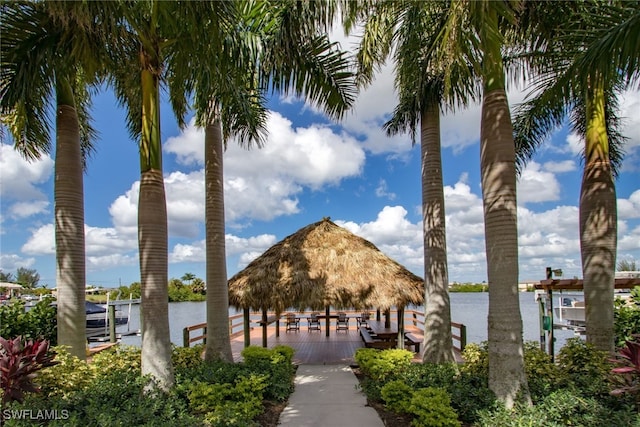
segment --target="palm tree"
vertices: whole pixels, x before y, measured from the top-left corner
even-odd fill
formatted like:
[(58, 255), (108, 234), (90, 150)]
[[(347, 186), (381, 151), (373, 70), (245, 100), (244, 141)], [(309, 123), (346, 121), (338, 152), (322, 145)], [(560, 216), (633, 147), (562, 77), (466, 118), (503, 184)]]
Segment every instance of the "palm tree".
[(89, 94), (85, 86), (95, 80), (104, 43), (89, 17), (99, 12), (101, 5), (71, 2), (17, 3), (2, 4), (2, 74), (0, 78), (0, 99), (3, 118), (14, 138), (16, 147), (27, 159), (35, 159), (50, 151), (49, 128), (46, 118), (49, 106), (55, 103), (56, 116), (55, 179), (54, 185), (56, 254), (57, 316), (58, 343), (69, 347), (72, 355), (84, 360), (86, 356), (85, 272), (84, 208), (83, 203), (83, 170), (95, 134), (88, 121)]
[[(499, 399), (509, 406), (513, 405), (518, 394), (528, 400), (528, 389), (524, 369), (522, 327), (517, 288), (518, 277), (517, 218), (515, 155), (509, 108), (505, 88), (505, 73), (502, 56), (502, 49), (505, 45), (503, 32), (514, 26), (515, 14), (513, 7), (519, 2), (487, 1), (465, 2), (457, 1), (444, 4), (431, 3), (444, 9), (441, 24), (430, 29), (421, 27), (415, 30), (433, 32), (433, 44), (423, 48), (439, 65), (434, 68), (436, 77), (442, 75), (444, 83), (444, 93), (455, 89), (458, 73), (467, 73), (466, 68), (457, 64), (468, 63), (470, 68), (483, 83), (483, 95), (481, 137), (481, 167), (488, 277), (490, 287), (488, 326), (490, 387)], [(391, 35), (379, 30), (376, 34), (383, 40)], [(421, 110), (413, 110), (425, 113), (429, 111), (426, 103)], [(375, 52), (365, 51), (365, 55), (376, 56)]]
[[(191, 2), (183, 4), (173, 2), (150, 1), (121, 4), (120, 12), (126, 20), (126, 27), (130, 30), (127, 38), (122, 38), (118, 46), (112, 46), (113, 53), (112, 80), (118, 97), (128, 110), (128, 127), (133, 136), (140, 138), (140, 164), (141, 172), (138, 208), (138, 232), (141, 284), (142, 373), (153, 377), (157, 386), (162, 390), (168, 390), (174, 383), (168, 313), (168, 241), (166, 199), (164, 185), (160, 129), (160, 85), (165, 82), (174, 83), (169, 88), (170, 100), (179, 122), (183, 124), (186, 103), (182, 83), (169, 79), (187, 64), (180, 63), (179, 52), (189, 52), (197, 46), (197, 41), (202, 35), (197, 24), (203, 16), (209, 16), (209, 2)], [(220, 43), (215, 34), (207, 34), (210, 44)]]
[[(393, 51), (396, 68), (395, 86), (400, 98), (393, 116), (384, 126), (390, 135), (409, 130), (414, 144), (417, 125), (421, 123), (422, 195), (425, 283), (425, 313), (423, 361), (434, 363), (453, 362), (455, 358), (453, 352), (446, 246), (445, 214), (441, 157), (440, 128), (440, 105), (446, 106), (443, 76), (433, 72), (438, 65), (433, 44), (435, 36), (431, 29), (439, 25), (438, 20), (446, 16), (436, 5), (412, 2), (385, 2), (377, 5), (367, 16), (358, 56), (361, 80), (368, 83), (371, 79), (374, 66), (382, 64)], [(449, 96), (463, 104), (474, 95), (471, 91), (463, 95), (454, 93)], [(456, 81), (455, 90), (463, 91), (471, 85)]]
[[(521, 166), (532, 156), (538, 145), (570, 114), (571, 128), (585, 140), (584, 163), (580, 202), (580, 236), (586, 311), (586, 330), (587, 340), (603, 351), (614, 351), (613, 309), (617, 232), (616, 198), (614, 178), (622, 159), (621, 147), (625, 139), (619, 132), (617, 95), (624, 86), (624, 80), (630, 82), (638, 76), (638, 53), (628, 49), (629, 40), (640, 39), (636, 27), (628, 24), (640, 21), (640, 9), (636, 3), (603, 4), (598, 2), (586, 2), (577, 4), (567, 3), (562, 5), (562, 13), (555, 10), (554, 15), (539, 14), (548, 17), (537, 30), (537, 40), (533, 50), (533, 69), (539, 79), (533, 90), (539, 93), (519, 108), (515, 129)], [(607, 46), (611, 53), (604, 56), (605, 60), (593, 61), (594, 50), (602, 53), (602, 46)], [(563, 20), (555, 22), (548, 18), (561, 15)], [(538, 57), (547, 59), (541, 65), (536, 61)]]
[(489, 289), (488, 325), (489, 365), (489, 387), (507, 407), (513, 406), (517, 397), (529, 401), (528, 387), (524, 369), (522, 325), (518, 292), (518, 258), (515, 148), (508, 100), (506, 92), (505, 71), (502, 50), (506, 47), (505, 36), (509, 30), (515, 27), (517, 2), (489, 1), (470, 2), (467, 6), (471, 25), (477, 35), (477, 44), (480, 55), (473, 64), (478, 69), (483, 85), (480, 144), (480, 167), (485, 229), (485, 240)]
[(185, 281), (189, 283), (187, 284), (191, 284), (196, 277), (195, 274), (191, 273), (185, 273), (181, 278), (182, 281)]
[[(208, 43), (200, 48), (198, 55), (208, 51), (205, 57), (216, 59), (203, 66), (200, 55), (182, 59), (186, 63), (194, 63), (194, 67), (185, 67), (193, 73), (185, 77), (185, 88), (193, 88), (195, 92), (196, 123), (205, 128), (205, 160), (207, 268), (207, 340), (205, 355), (206, 360), (222, 359), (232, 361), (228, 323), (228, 296), (225, 249), (223, 159), (224, 147), (229, 137), (235, 135), (239, 143), (249, 147), (262, 144), (267, 114), (264, 95), (270, 86), (284, 93), (292, 90), (297, 96), (306, 95), (337, 118), (352, 103), (353, 97), (347, 70), (349, 64), (324, 35), (315, 32), (318, 13), (331, 4), (318, 3), (302, 4), (279, 1), (261, 1), (257, 2), (236, 2), (237, 10), (219, 11), (218, 16), (233, 16), (236, 21), (225, 29), (229, 34), (224, 45), (218, 46)], [(221, 28), (221, 21), (210, 20), (210, 25)], [(204, 28), (205, 33), (216, 30)]]

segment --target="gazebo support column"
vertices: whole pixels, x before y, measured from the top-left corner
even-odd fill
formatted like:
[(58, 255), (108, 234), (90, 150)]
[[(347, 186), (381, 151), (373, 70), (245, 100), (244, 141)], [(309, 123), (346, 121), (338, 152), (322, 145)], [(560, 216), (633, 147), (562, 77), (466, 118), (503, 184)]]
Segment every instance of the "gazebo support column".
[(248, 308), (243, 308), (243, 326), (244, 342), (244, 346), (245, 348), (249, 346), (250, 346), (250, 313)]
[(265, 349), (267, 346), (267, 325), (268, 327), (267, 318), (267, 311), (263, 309), (262, 312), (262, 345)]
[(378, 307), (376, 310), (376, 321), (378, 321), (378, 323), (381, 319), (381, 311)]
[(326, 306), (325, 309), (326, 318), (325, 316), (326, 325), (326, 337), (329, 337), (330, 335), (330, 306)]
[(390, 314), (390, 309), (386, 309), (384, 314), (385, 318), (385, 328), (389, 328), (391, 327)]
[(404, 307), (399, 307), (397, 311), (398, 315), (398, 329), (397, 344), (397, 348), (402, 349), (406, 348), (405, 347), (404, 332), (405, 334), (404, 325)]

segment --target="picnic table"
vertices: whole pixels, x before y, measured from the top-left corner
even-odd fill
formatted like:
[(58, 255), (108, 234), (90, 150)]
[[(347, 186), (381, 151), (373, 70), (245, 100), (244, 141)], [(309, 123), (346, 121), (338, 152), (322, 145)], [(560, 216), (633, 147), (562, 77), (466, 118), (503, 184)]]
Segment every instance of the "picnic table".
[(397, 339), (398, 333), (398, 326), (394, 323), (390, 323), (388, 328), (384, 321), (369, 320), (368, 323), (369, 327), (374, 334), (378, 337), (383, 340), (390, 340)]

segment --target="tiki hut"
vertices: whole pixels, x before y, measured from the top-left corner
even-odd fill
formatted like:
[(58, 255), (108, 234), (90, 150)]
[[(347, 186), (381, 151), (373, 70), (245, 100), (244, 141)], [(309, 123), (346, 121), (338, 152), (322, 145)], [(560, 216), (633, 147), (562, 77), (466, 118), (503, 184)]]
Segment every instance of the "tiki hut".
[(289, 308), (317, 310), (331, 306), (337, 309), (353, 308), (358, 309), (374, 308), (384, 310), (394, 307), (403, 308), (408, 304), (422, 305), (424, 300), (424, 280), (384, 254), (372, 243), (335, 224), (328, 217), (305, 227), (274, 245), (229, 280), (229, 303), (237, 308), (267, 311), (274, 311), (278, 314)]

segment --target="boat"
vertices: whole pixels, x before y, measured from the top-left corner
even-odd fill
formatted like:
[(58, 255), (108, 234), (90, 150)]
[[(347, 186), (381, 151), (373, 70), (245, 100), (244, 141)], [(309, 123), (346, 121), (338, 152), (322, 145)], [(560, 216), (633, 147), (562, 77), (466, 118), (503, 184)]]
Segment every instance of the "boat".
[(556, 319), (560, 322), (559, 326), (568, 326), (577, 331), (581, 331), (586, 327), (585, 312), (585, 302), (575, 297), (561, 296), (559, 301), (560, 305), (553, 308)]
[[(109, 328), (108, 311), (106, 307), (85, 300), (86, 318), (86, 334), (87, 338), (109, 336)], [(115, 325), (116, 327), (129, 324), (129, 316), (120, 310), (116, 309), (115, 312)]]

